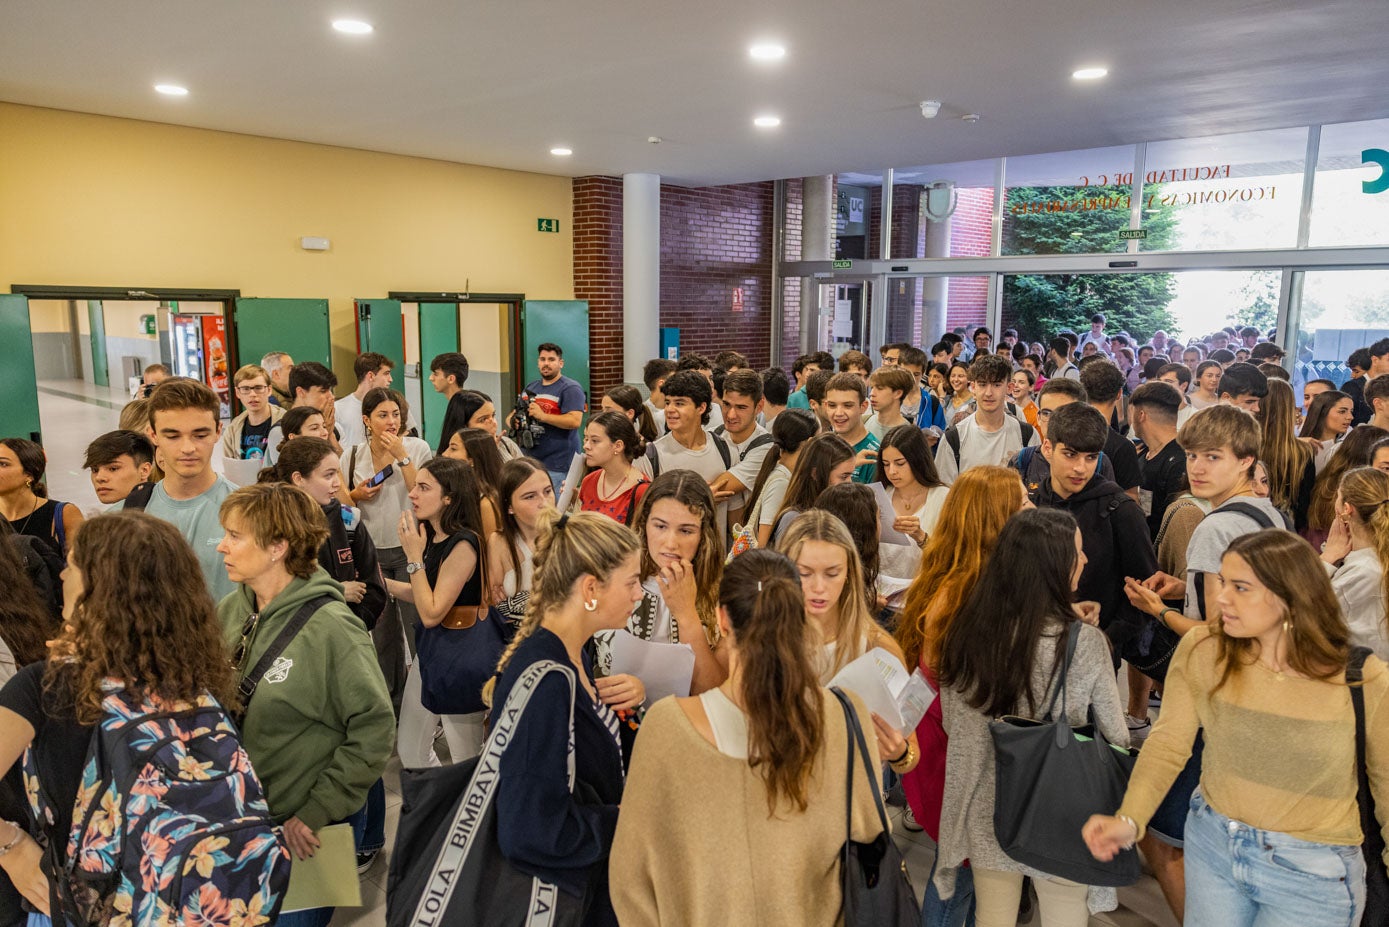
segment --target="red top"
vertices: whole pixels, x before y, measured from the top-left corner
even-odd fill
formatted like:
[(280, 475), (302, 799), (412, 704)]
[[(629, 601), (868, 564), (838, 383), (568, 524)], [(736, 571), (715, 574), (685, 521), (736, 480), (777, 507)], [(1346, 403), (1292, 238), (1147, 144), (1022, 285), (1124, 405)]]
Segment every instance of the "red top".
[(600, 499), (598, 491), (598, 482), (602, 474), (602, 470), (595, 470), (583, 478), (578, 493), (581, 511), (596, 512), (607, 516), (621, 524), (628, 525), (651, 482), (639, 473), (639, 481), (612, 499)]
[[(943, 724), (941, 700), (938, 696), (916, 729), (921, 757), (917, 766), (902, 777), (903, 789), (909, 805), (917, 821), (933, 840), (938, 840), (945, 782), (945, 763), (948, 740)], [(932, 686), (938, 688), (939, 683), (934, 672), (923, 664), (920, 667)]]

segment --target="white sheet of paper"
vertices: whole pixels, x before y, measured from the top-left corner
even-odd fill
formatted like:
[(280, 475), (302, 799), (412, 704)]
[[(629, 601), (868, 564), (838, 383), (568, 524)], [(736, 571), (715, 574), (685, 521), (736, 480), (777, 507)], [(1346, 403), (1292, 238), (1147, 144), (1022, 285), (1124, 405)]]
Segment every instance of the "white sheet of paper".
[(905, 724), (891, 684), (892, 680), (899, 676), (904, 680), (907, 675), (904, 667), (891, 653), (881, 648), (874, 648), (841, 669), (830, 682), (830, 686), (835, 686), (852, 691), (862, 699), (869, 710), (877, 714), (898, 730), (904, 730)]
[(228, 457), (222, 457), (223, 467), (223, 472), (228, 481), (239, 487), (255, 484), (259, 474), (263, 467), (263, 461), (259, 459), (239, 459)]
[(557, 503), (558, 510), (562, 513), (568, 511), (570, 506), (577, 495), (580, 483), (584, 475), (585, 463), (584, 455), (580, 452), (575, 454), (564, 480), (564, 488), (560, 498)]
[(610, 643), (612, 674), (630, 674), (641, 680), (646, 690), (646, 702), (649, 706), (667, 695), (689, 696), (695, 657), (692, 648), (684, 644), (655, 643), (641, 639), (627, 631), (621, 630), (614, 633)]
[(914, 730), (936, 699), (937, 693), (927, 680), (921, 670), (917, 669), (912, 673), (903, 689), (898, 695), (897, 701), (901, 709), (906, 726), (905, 730)]
[(873, 482), (868, 485), (873, 492), (878, 504), (879, 514), (880, 542), (904, 545), (915, 545), (915, 541), (893, 528), (897, 515), (885, 488), (881, 483)]

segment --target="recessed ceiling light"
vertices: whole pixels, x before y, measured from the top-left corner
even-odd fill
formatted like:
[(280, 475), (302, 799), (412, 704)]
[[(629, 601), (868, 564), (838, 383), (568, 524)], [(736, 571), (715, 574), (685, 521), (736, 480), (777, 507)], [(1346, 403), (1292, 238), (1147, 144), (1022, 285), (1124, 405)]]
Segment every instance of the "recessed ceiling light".
[(189, 93), (188, 89), (182, 86), (173, 84), (162, 83), (155, 85), (155, 89), (158, 93), (169, 96), (187, 96)]
[(572, 150), (564, 147), (556, 147), (549, 150), (553, 156), (558, 156), (563, 157), (572, 155)]
[(1072, 77), (1077, 80), (1097, 80), (1107, 76), (1108, 72), (1106, 68), (1100, 67), (1089, 67), (1076, 70), (1073, 72)]
[(373, 32), (374, 28), (371, 24), (364, 21), (348, 19), (341, 19), (332, 21), (332, 27), (339, 32), (352, 35), (365, 35)]
[(786, 54), (786, 49), (783, 45), (775, 43), (758, 43), (750, 47), (749, 54), (753, 59), (761, 61), (775, 61), (784, 58)]
[(760, 128), (773, 128), (778, 127), (781, 123), (780, 117), (769, 115), (763, 116), (759, 116), (754, 119), (754, 125)]

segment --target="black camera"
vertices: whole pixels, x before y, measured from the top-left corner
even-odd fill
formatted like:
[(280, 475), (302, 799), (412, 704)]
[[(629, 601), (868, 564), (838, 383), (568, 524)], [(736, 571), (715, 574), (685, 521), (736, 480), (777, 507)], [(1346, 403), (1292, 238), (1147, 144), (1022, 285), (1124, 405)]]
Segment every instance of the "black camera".
[(536, 436), (544, 433), (544, 426), (533, 421), (530, 416), (529, 411), (531, 400), (525, 393), (520, 393), (517, 398), (514, 410), (509, 420), (510, 426), (510, 435), (520, 448), (529, 449), (534, 448)]

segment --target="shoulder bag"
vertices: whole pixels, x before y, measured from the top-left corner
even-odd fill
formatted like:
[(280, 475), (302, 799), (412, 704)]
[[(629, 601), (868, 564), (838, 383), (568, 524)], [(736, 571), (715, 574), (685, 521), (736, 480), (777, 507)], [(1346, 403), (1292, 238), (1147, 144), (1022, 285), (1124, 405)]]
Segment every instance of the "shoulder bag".
[(535, 663), (523, 673), (500, 710), (493, 713), (493, 727), (480, 755), (460, 764), (424, 769), (404, 769), (401, 774), (402, 805), (388, 878), (386, 921), (389, 927), (439, 927), (451, 924), (476, 924), (491, 927), (577, 927), (584, 919), (586, 899), (571, 896), (555, 885), (521, 871), (504, 856), (499, 846), (495, 805), (501, 759), (535, 689), (548, 673), (560, 673), (569, 685), (570, 699), (568, 782), (571, 792), (575, 787), (574, 736), (573, 718), (576, 678), (573, 669), (549, 660)]
[(416, 628), (416, 646), (421, 678), (421, 702), (426, 709), (435, 714), (470, 714), (487, 709), (481, 698), (481, 689), (492, 676), (511, 633), (511, 626), (497, 608), (487, 603), (487, 576), (486, 553), (470, 531), (462, 540), (475, 548), (480, 585), (479, 602), (475, 605), (453, 606), (437, 626), (427, 627), (421, 622)]
[[(846, 836), (841, 855), (842, 908), (844, 927), (918, 927), (921, 921), (920, 909), (903, 859), (892, 838), (878, 783), (878, 764), (870, 754), (857, 715), (850, 700), (839, 688), (832, 688), (843, 709), (848, 737), (848, 770), (846, 782)], [(870, 843), (855, 842), (852, 835), (853, 793), (856, 754), (862, 758), (882, 827), (881, 833)]]
[[(1044, 873), (1086, 885), (1125, 886), (1136, 882), (1141, 874), (1139, 858), (1135, 849), (1122, 850), (1111, 862), (1096, 861), (1081, 837), (1082, 827), (1092, 814), (1110, 814), (1121, 805), (1138, 751), (1112, 745), (1105, 740), (1090, 710), (1090, 723), (1073, 729), (1067, 717), (1066, 681), (1080, 632), (1080, 622), (1070, 623), (1057, 684), (1044, 717), (1040, 721), (1008, 715), (989, 724), (995, 751), (995, 836), (1002, 851), (1016, 861)], [(1059, 715), (1054, 714), (1058, 697), (1062, 705)]]
[(1346, 672), (1346, 680), (1349, 685), (1355, 720), (1357, 784), (1357, 797), (1363, 837), (1362, 852), (1366, 870), (1366, 891), (1362, 927), (1386, 927), (1389, 923), (1389, 879), (1383, 859), (1385, 845), (1376, 811), (1376, 804), (1370, 786), (1366, 756), (1366, 727), (1363, 685), (1363, 670), (1365, 659), (1373, 652), (1368, 648), (1357, 646), (1352, 648)]

